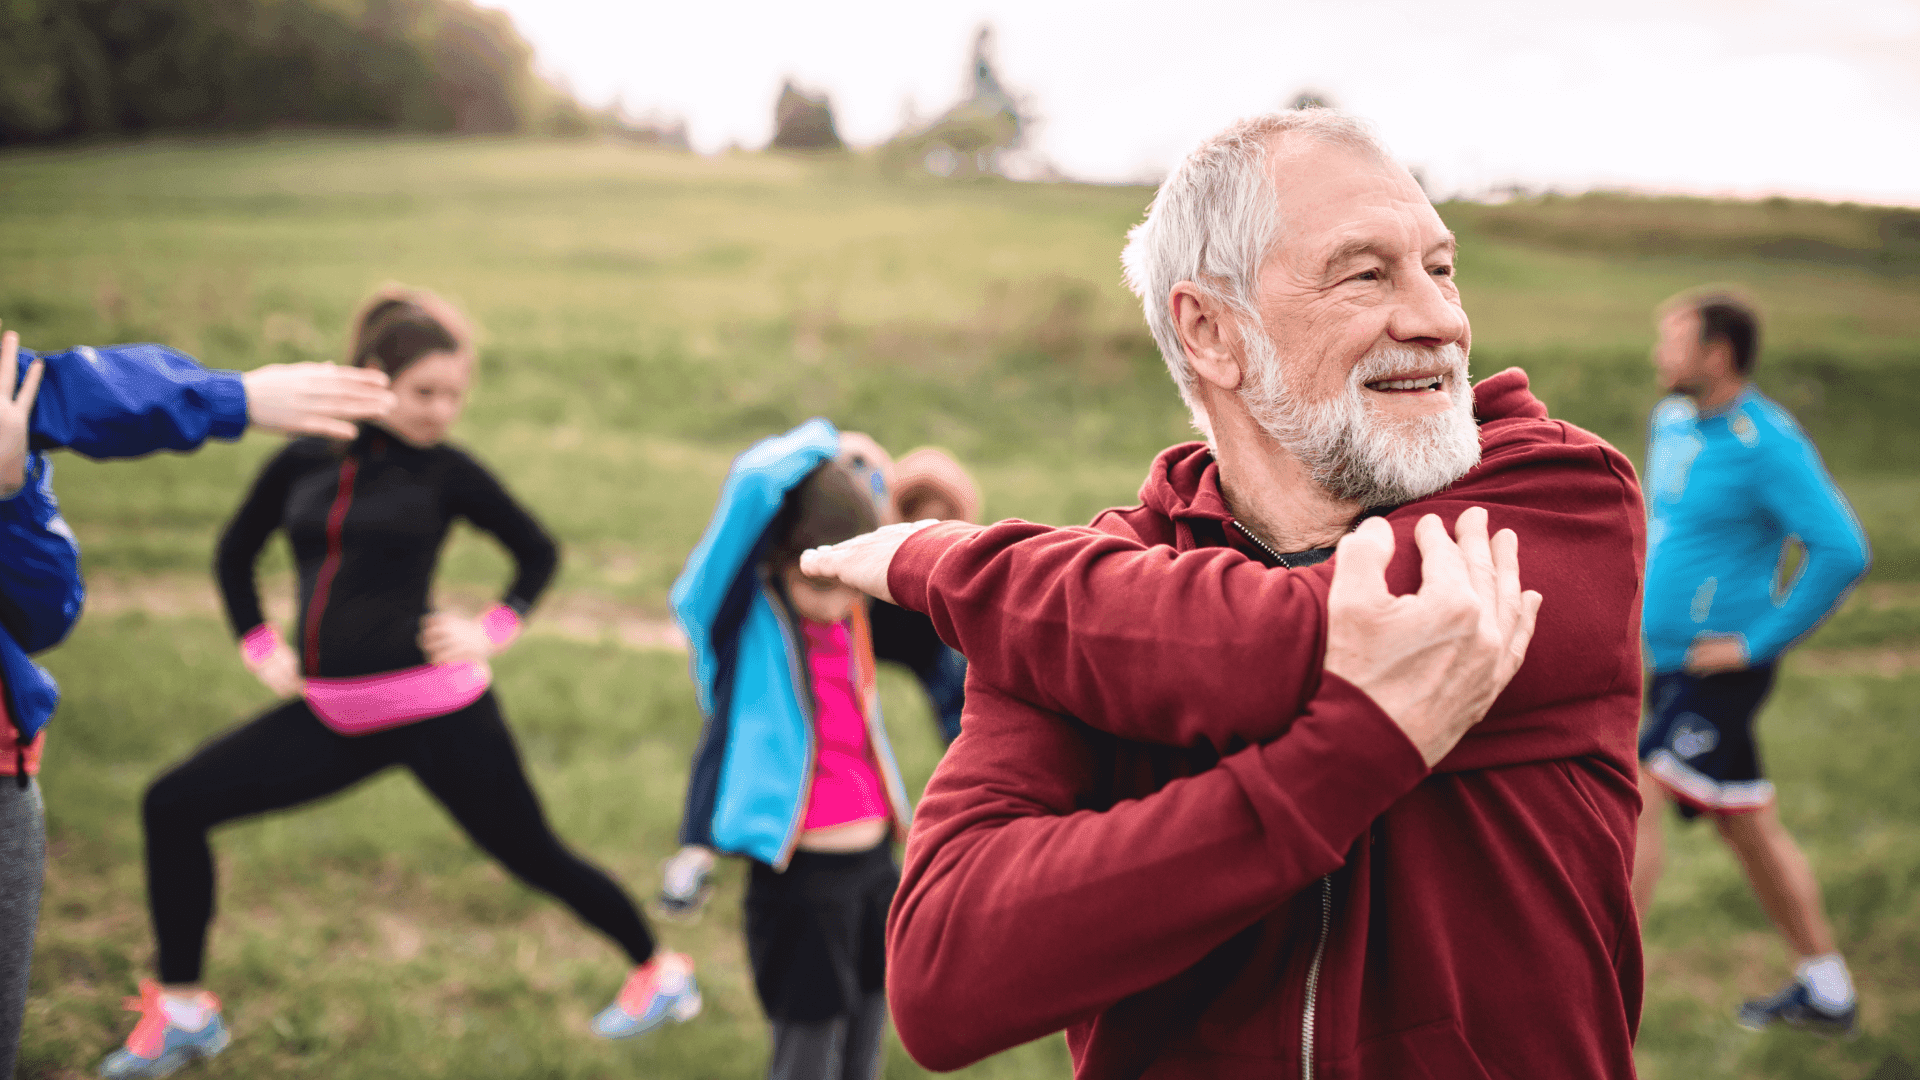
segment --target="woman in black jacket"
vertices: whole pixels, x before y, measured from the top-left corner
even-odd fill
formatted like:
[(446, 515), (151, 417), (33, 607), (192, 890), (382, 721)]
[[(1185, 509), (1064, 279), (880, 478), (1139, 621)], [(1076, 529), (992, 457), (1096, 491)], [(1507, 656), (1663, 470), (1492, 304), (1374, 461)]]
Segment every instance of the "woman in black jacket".
[[(141, 1022), (101, 1069), (109, 1077), (155, 1077), (223, 1049), (228, 1038), (216, 999), (200, 985), (205, 934), (213, 909), (214, 873), (207, 832), (217, 824), (330, 796), (393, 765), (405, 765), (479, 845), (523, 881), (556, 897), (624, 949), (635, 966), (621, 993), (594, 1021), (598, 1034), (620, 1038), (698, 1014), (701, 999), (686, 956), (659, 950), (631, 898), (606, 873), (570, 852), (551, 832), (491, 689), (488, 659), (508, 645), (557, 566), (557, 548), (538, 524), (476, 460), (443, 440), (465, 401), (474, 363), (470, 336), (457, 312), (430, 294), (395, 289), (378, 295), (357, 320), (352, 363), (386, 370), (399, 404), (350, 443), (297, 439), (268, 463), (220, 541), (216, 571), (226, 608), (249, 669), (288, 701), (214, 740), (154, 782), (143, 805), (149, 896), (159, 955), (159, 981), (142, 982)], [(517, 575), (500, 603), (476, 620), (429, 612), (429, 591), (439, 552), (454, 518), (463, 518), (499, 539), (516, 560)], [(291, 643), (263, 618), (253, 574), (257, 557), (275, 529), (286, 530), (298, 572), (299, 618)]]

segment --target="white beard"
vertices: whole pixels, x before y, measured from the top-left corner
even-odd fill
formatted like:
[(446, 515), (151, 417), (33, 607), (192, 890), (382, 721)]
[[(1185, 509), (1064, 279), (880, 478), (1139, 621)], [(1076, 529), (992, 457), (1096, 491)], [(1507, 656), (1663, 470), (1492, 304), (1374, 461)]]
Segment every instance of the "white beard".
[[(1383, 346), (1372, 351), (1352, 369), (1344, 391), (1323, 402), (1299, 402), (1285, 387), (1277, 345), (1263, 331), (1247, 334), (1247, 371), (1239, 396), (1267, 435), (1307, 467), (1314, 481), (1336, 499), (1355, 502), (1368, 509), (1399, 506), (1443, 490), (1479, 463), (1479, 433), (1473, 417), (1466, 353), (1455, 343), (1439, 347)], [(1446, 369), (1443, 386), (1453, 402), (1445, 413), (1405, 420), (1386, 420), (1372, 407), (1365, 384), (1401, 372), (1431, 367), (1435, 360)]]

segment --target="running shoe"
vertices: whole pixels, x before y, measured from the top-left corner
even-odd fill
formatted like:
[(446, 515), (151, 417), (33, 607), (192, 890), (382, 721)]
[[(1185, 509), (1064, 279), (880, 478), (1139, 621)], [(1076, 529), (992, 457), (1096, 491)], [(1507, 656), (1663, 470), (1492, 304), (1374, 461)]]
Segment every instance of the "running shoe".
[(665, 914), (676, 919), (688, 919), (699, 912), (714, 890), (710, 877), (715, 861), (712, 852), (704, 847), (689, 845), (680, 849), (665, 865), (662, 888), (658, 898), (660, 906)]
[(1857, 1005), (1851, 1003), (1843, 1010), (1835, 1011), (1824, 1008), (1814, 1001), (1806, 983), (1796, 980), (1771, 997), (1747, 1001), (1738, 1010), (1738, 1020), (1741, 1025), (1752, 1030), (1761, 1030), (1776, 1023), (1833, 1036), (1852, 1037), (1857, 1034)]
[(160, 987), (150, 979), (140, 982), (141, 997), (124, 999), (126, 1009), (140, 1013), (141, 1017), (123, 1047), (110, 1054), (100, 1065), (100, 1075), (111, 1080), (166, 1077), (195, 1060), (217, 1055), (229, 1044), (230, 1034), (221, 1017), (218, 999), (209, 993), (204, 995), (209, 1013), (204, 1025), (195, 1031), (177, 1025), (169, 1014)]
[(595, 1033), (609, 1039), (629, 1038), (654, 1030), (669, 1021), (686, 1022), (697, 1016), (702, 1009), (702, 999), (693, 972), (691, 958), (679, 953), (661, 953), (647, 963), (635, 968), (614, 1001), (597, 1015), (592, 1024)]

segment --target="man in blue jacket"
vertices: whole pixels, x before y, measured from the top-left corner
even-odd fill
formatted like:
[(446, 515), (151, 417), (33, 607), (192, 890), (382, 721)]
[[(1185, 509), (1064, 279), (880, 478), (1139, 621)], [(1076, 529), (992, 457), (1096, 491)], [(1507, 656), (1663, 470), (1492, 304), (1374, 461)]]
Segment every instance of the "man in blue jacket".
[(0, 1078), (13, 1075), (45, 861), (44, 816), (35, 774), (59, 690), (50, 675), (29, 657), (62, 641), (80, 615), (84, 594), (76, 539), (58, 513), (46, 450), (64, 447), (96, 459), (134, 457), (160, 450), (192, 451), (209, 438), (235, 439), (250, 425), (290, 432), (351, 438), (354, 420), (379, 416), (393, 403), (382, 372), (321, 364), (270, 365), (244, 374), (207, 370), (178, 352), (156, 345), (80, 348), (45, 357), (19, 349), (17, 333), (0, 333)]
[[(1821, 622), (1865, 571), (1869, 557), (1864, 533), (1811, 443), (1788, 413), (1756, 390), (1750, 379), (1758, 344), (1758, 316), (1747, 302), (1726, 292), (1686, 294), (1664, 306), (1655, 361), (1664, 386), (1675, 393), (1655, 407), (1647, 465), (1648, 551), (1643, 610), (1643, 639), (1653, 669), (1639, 748), (1643, 801), (1633, 883), (1637, 908), (1645, 915), (1662, 866), (1661, 812), (1672, 801), (1686, 818), (1708, 813), (1739, 859), (1762, 906), (1798, 957), (1797, 978), (1772, 998), (1749, 1001), (1738, 1011), (1741, 1024), (1758, 1029), (1776, 1022), (1833, 1033), (1850, 1033), (1856, 1022), (1855, 994), (1806, 858), (1777, 818), (1773, 787), (1761, 772), (1752, 724), (1771, 687), (1778, 657)], [(1783, 575), (1785, 551), (1795, 539), (1803, 554), (1792, 576)]]

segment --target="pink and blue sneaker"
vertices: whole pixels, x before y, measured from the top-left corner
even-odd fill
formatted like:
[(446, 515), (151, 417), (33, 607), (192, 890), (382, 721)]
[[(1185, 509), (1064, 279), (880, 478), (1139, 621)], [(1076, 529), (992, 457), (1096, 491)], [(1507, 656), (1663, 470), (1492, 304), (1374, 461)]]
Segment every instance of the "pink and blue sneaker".
[(660, 953), (648, 962), (635, 968), (614, 1001), (595, 1017), (592, 1027), (596, 1034), (609, 1039), (627, 1038), (647, 1033), (670, 1021), (685, 1022), (697, 1017), (702, 1007), (702, 999), (693, 972), (691, 958), (679, 953)]
[(100, 1076), (113, 1080), (166, 1077), (195, 1060), (215, 1056), (227, 1047), (231, 1036), (221, 1017), (219, 1000), (205, 991), (189, 1003), (168, 999), (152, 979), (140, 982), (141, 997), (125, 999), (125, 1007), (142, 1015), (123, 1047), (110, 1054), (100, 1065)]

